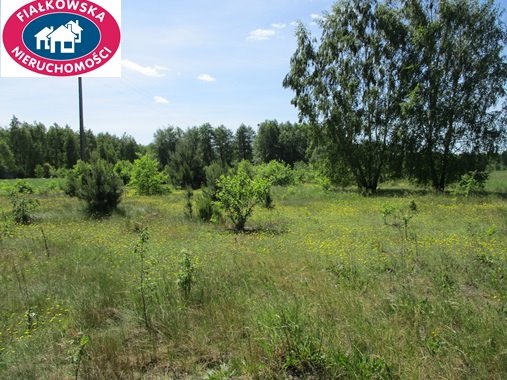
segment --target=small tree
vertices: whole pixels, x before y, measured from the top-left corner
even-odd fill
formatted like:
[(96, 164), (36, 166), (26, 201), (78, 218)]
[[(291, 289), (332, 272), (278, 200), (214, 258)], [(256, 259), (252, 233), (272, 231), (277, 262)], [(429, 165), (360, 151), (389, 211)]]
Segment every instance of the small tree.
[(229, 177), (223, 176), (219, 179), (218, 184), (219, 190), (217, 194), (218, 202), (219, 207), (223, 208), (226, 214), (234, 224), (236, 231), (244, 231), (246, 222), (253, 212), (254, 207), (258, 204), (264, 202), (270, 189), (270, 185), (266, 180), (258, 178), (253, 180), (244, 171), (240, 171), (234, 176)]
[(111, 164), (101, 159), (97, 159), (89, 164), (84, 164), (78, 165), (79, 169), (72, 170), (81, 172), (75, 180), (76, 188), (76, 196), (86, 202), (86, 210), (90, 215), (95, 216), (109, 215), (116, 209), (121, 200), (121, 196), (123, 192), (123, 183), (119, 176), (115, 173)]
[(39, 201), (30, 197), (33, 193), (32, 187), (25, 181), (18, 181), (10, 192), (10, 196), (11, 200), (13, 217), (15, 222), (18, 224), (28, 225), (33, 222), (33, 217), (32, 213), (39, 205)]
[(150, 195), (163, 194), (167, 189), (163, 186), (167, 181), (166, 176), (158, 170), (158, 161), (149, 155), (145, 155), (135, 160), (131, 175), (131, 184), (139, 195)]

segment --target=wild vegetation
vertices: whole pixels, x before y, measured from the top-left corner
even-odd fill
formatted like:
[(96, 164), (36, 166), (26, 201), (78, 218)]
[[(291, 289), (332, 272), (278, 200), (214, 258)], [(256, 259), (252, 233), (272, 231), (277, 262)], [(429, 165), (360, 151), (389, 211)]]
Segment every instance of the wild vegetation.
[(85, 133), (84, 158), (78, 159), (79, 136), (68, 127), (23, 123), (14, 117), (8, 127), (0, 129), (0, 179), (0, 212), (0, 379), (89, 379), (187, 378), (374, 379), (507, 379), (507, 168), (505, 100), (507, 65), (503, 52), (507, 38), (498, 7), (492, 2), (446, 0), (370, 1), (339, 1), (319, 22), (323, 34), (316, 40), (302, 23), (296, 29), (297, 48), (283, 84), (294, 91), (293, 102), (300, 112), (301, 124), (266, 119), (256, 130), (243, 124), (235, 131), (206, 124), (184, 129), (170, 126), (157, 131), (151, 144), (142, 147), (131, 136)]
[[(439, 195), (385, 184), (376, 197), (365, 198), (355, 192), (328, 192), (314, 184), (272, 188), (275, 208), (257, 207), (247, 223), (249, 233), (237, 234), (228, 222), (206, 223), (184, 216), (185, 192), (179, 190), (165, 195), (144, 197), (129, 191), (111, 218), (98, 220), (85, 218), (80, 201), (66, 196), (47, 182), (28, 181), (40, 206), (32, 211), (33, 224), (17, 225), (11, 219), (9, 196), (3, 191), (0, 201), (2, 211), (0, 285), (5, 296), (0, 298), (0, 377), (11, 379), (44, 378), (144, 378), (437, 378), (506, 378), (507, 372), (505, 352), (507, 291), (505, 172), (494, 172), (485, 189), (502, 195), (463, 196)], [(1, 182), (3, 188), (14, 186), (13, 182)]]

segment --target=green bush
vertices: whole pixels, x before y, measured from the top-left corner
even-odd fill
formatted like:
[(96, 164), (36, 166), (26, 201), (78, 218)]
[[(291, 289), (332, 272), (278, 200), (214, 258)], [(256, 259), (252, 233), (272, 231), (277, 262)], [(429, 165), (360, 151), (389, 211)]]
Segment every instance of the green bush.
[(296, 178), (293, 171), (289, 166), (284, 163), (277, 161), (273, 160), (268, 163), (257, 166), (257, 176), (266, 180), (272, 185), (285, 186), (294, 185), (296, 181)]
[(480, 171), (476, 171), (470, 172), (463, 175), (460, 180), (457, 184), (452, 193), (456, 196), (463, 196), (467, 197), (471, 195), (476, 195), (484, 193), (486, 183), (488, 179), (489, 175), (487, 172)]
[(69, 174), (66, 184), (72, 188), (66, 190), (67, 195), (72, 191), (78, 198), (85, 201), (87, 213), (92, 216), (97, 216), (110, 215), (117, 207), (120, 202), (123, 191), (123, 183), (119, 176), (115, 173), (111, 164), (101, 159), (97, 159), (90, 163), (79, 162)]
[(219, 190), (217, 194), (218, 201), (217, 205), (224, 210), (226, 214), (234, 224), (236, 231), (243, 231), (247, 220), (251, 215), (255, 206), (260, 203), (264, 202), (270, 189), (270, 183), (266, 180), (261, 178), (251, 179), (246, 172), (241, 171), (234, 176), (227, 177), (223, 175), (218, 182), (218, 186)]
[(256, 168), (250, 161), (246, 160), (242, 160), (237, 166), (236, 171), (237, 173), (241, 172), (245, 172), (250, 178), (254, 178), (256, 174)]
[(39, 201), (30, 197), (33, 193), (33, 188), (25, 181), (17, 181), (10, 193), (10, 197), (12, 208), (12, 212), (14, 221), (18, 224), (28, 225), (33, 222), (33, 217), (32, 213), (39, 205)]
[(45, 163), (42, 165), (38, 164), (35, 168), (34, 173), (35, 177), (38, 178), (50, 178), (52, 177), (55, 170), (49, 163)]
[(124, 185), (128, 185), (131, 179), (133, 169), (133, 165), (130, 161), (126, 160), (123, 160), (119, 161), (115, 164), (114, 169), (115, 173), (121, 178), (124, 184)]
[(158, 161), (149, 155), (144, 155), (134, 161), (130, 183), (139, 195), (155, 195), (167, 192), (167, 187), (163, 185), (167, 183), (167, 176), (158, 170)]
[(217, 162), (214, 162), (208, 166), (204, 168), (206, 180), (205, 185), (205, 190), (208, 196), (214, 201), (216, 201), (216, 195), (218, 190), (217, 183), (221, 176), (227, 174), (227, 169)]
[(205, 222), (210, 222), (213, 217), (214, 213), (214, 209), (213, 202), (211, 198), (208, 194), (204, 193), (203, 193), (196, 199), (197, 212), (200, 219)]
[(68, 172), (65, 178), (65, 183), (63, 186), (63, 190), (66, 195), (73, 197), (77, 197), (82, 175), (85, 171), (90, 170), (90, 165), (83, 161), (78, 161), (76, 165)]
[(293, 172), (295, 179), (296, 183), (311, 183), (315, 181), (317, 175), (317, 171), (310, 165), (301, 161), (299, 161), (294, 164), (293, 168)]

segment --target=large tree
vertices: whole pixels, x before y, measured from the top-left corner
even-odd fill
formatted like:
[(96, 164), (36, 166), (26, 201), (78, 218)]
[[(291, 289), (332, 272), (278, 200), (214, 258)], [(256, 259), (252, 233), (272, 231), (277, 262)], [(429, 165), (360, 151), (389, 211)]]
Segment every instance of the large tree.
[(164, 129), (159, 129), (155, 132), (154, 137), (154, 141), (152, 145), (157, 158), (162, 168), (164, 167), (169, 163), (171, 154), (175, 152), (177, 143), (181, 138), (184, 132), (179, 128), (175, 128), (171, 126)]
[[(409, 46), (406, 65), (406, 84), (411, 91), (404, 105), (404, 114), (408, 127), (404, 134), (405, 150), (408, 158), (406, 168), (409, 175), (421, 182), (430, 182), (436, 190), (443, 191), (453, 175), (463, 174), (452, 170), (453, 157), (461, 153), (482, 153), (490, 151), (501, 138), (503, 131), (499, 101), (505, 94), (507, 70), (503, 52), (506, 41), (506, 32), (500, 19), (500, 11), (492, 1), (466, 0), (407, 0), (403, 8), (404, 22), (407, 26)], [(461, 170), (473, 169), (462, 167)]]
[(232, 132), (224, 126), (222, 125), (215, 129), (213, 134), (214, 138), (215, 155), (217, 160), (223, 167), (227, 167), (232, 165), (234, 150), (234, 136)]
[(253, 144), (255, 161), (259, 163), (266, 163), (272, 160), (280, 160), (281, 156), (281, 152), (279, 140), (280, 134), (280, 128), (277, 120), (266, 120), (260, 124)]
[(379, 1), (339, 1), (320, 23), (322, 34), (319, 41), (312, 38), (308, 30), (301, 24), (297, 27), (297, 49), (291, 59), (291, 69), (284, 81), (284, 86), (295, 90), (293, 103), (299, 110), (300, 118), (311, 126), (314, 143), (327, 154), (328, 160), (344, 161), (352, 172), (359, 188), (366, 192), (375, 192), (389, 153), (389, 146), (399, 121), (399, 106), (402, 92), (399, 84), (403, 66), (403, 47), (405, 43), (404, 29), (397, 15), (397, 9)]
[(255, 131), (249, 126), (244, 125), (246, 124), (241, 124), (238, 128), (235, 135), (235, 149), (236, 157), (237, 161), (244, 161), (242, 160), (253, 161), (253, 144), (255, 137)]

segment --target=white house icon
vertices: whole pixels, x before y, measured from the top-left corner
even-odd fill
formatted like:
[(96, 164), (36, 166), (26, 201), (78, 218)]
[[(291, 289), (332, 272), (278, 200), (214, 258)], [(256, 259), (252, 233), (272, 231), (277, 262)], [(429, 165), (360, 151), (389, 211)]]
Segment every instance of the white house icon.
[[(47, 50), (50, 49), (48, 35), (52, 33), (54, 29), (53, 27), (46, 27), (43, 29), (35, 35), (37, 43), (37, 47), (36, 47), (38, 50), (43, 49)], [(41, 47), (41, 46), (44, 41), (44, 47)]]
[(46, 27), (44, 28), (34, 36), (36, 38), (37, 46), (36, 45), (37, 50), (50, 50), (51, 53), (56, 53), (58, 49), (60, 54), (71, 54), (75, 53), (75, 43), (81, 43), (81, 37), (83, 30), (79, 25), (79, 20), (75, 21), (69, 21), (67, 24), (59, 26), (55, 31), (53, 27)]
[(83, 30), (84, 29), (79, 26), (79, 20), (75, 20), (77, 21), (71, 21), (66, 24), (66, 27), (75, 34), (77, 35), (75, 42), (77, 43), (81, 43), (81, 35)]

